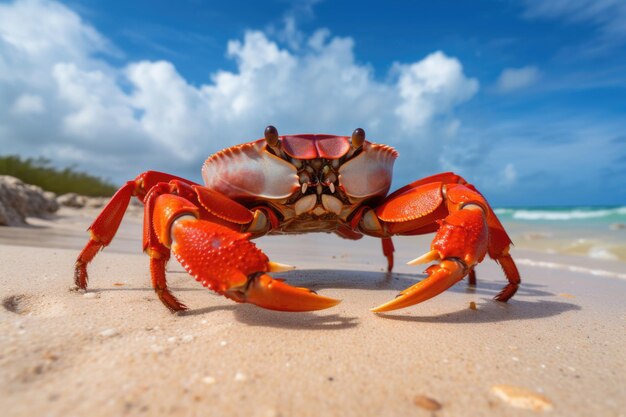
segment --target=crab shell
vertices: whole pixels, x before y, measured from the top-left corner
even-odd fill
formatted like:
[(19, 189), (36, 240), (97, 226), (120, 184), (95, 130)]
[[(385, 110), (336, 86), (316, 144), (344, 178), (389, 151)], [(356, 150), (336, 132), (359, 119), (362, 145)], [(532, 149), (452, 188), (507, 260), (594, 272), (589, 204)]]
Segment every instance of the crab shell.
[(266, 140), (262, 139), (228, 148), (209, 157), (203, 166), (202, 173), (206, 186), (240, 202), (265, 200), (285, 201), (300, 189), (301, 186), (297, 172), (302, 160), (320, 159), (337, 162), (332, 165), (337, 168), (338, 178), (338, 185), (352, 203), (385, 197), (391, 185), (393, 165), (398, 153), (389, 146), (364, 141), (361, 151), (353, 148), (349, 137), (320, 134), (301, 134), (280, 137), (275, 154), (269, 151)]

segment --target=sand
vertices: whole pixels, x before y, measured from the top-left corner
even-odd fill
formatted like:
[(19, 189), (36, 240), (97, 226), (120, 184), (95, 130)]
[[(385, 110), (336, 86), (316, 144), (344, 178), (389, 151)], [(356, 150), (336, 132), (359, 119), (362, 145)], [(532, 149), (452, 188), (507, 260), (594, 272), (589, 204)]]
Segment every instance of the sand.
[(31, 228), (0, 228), (0, 408), (3, 416), (121, 416), (125, 415), (220, 416), (516, 416), (540, 414), (560, 416), (626, 416), (626, 263), (513, 249), (524, 281), (519, 293), (506, 305), (490, 300), (505, 283), (497, 264), (485, 261), (478, 269), (478, 288), (470, 289), (464, 281), (433, 300), (388, 314), (373, 314), (368, 309), (394, 297), (398, 291), (424, 277), (420, 270), (403, 264), (428, 249), (428, 237), (396, 239), (397, 267), (391, 276), (382, 271), (386, 263), (377, 240), (346, 241), (326, 235), (263, 238), (256, 242), (273, 260), (298, 266), (297, 270), (280, 275), (293, 284), (313, 288), (321, 294), (344, 300), (336, 307), (316, 313), (282, 313), (234, 303), (199, 286), (174, 260), (169, 267), (170, 288), (192, 309), (186, 315), (172, 315), (159, 302), (149, 284), (148, 258), (140, 252), (141, 216), (137, 210), (127, 216), (117, 240), (96, 258), (90, 269), (90, 290), (84, 294), (71, 291), (73, 262), (87, 235), (83, 232), (97, 211), (63, 209), (55, 220), (31, 220)]

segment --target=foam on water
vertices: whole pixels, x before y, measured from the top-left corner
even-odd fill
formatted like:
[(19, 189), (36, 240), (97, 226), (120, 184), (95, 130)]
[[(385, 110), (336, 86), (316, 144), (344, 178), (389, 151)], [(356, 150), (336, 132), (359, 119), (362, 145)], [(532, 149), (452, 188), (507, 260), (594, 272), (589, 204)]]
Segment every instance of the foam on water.
[(594, 246), (588, 250), (588, 256), (595, 259), (608, 260), (619, 260), (619, 257), (613, 253), (610, 249), (602, 247)]
[(598, 269), (594, 269), (580, 266), (563, 264), (552, 262), (540, 261), (523, 258), (514, 260), (517, 264), (543, 268), (564, 270), (593, 275), (626, 280), (626, 274)]
[(606, 261), (615, 261), (626, 262), (626, 206), (601, 207), (579, 206), (580, 207), (506, 208), (499, 208), (494, 211), (504, 223), (507, 230), (518, 247), (540, 251), (546, 253), (558, 253), (581, 256)]
[(594, 219), (618, 222), (626, 222), (626, 206), (618, 207), (604, 207), (600, 208), (588, 207), (556, 208), (521, 208), (517, 209), (507, 208), (500, 208), (494, 210), (497, 215), (504, 219), (509, 219), (533, 221), (561, 221)]

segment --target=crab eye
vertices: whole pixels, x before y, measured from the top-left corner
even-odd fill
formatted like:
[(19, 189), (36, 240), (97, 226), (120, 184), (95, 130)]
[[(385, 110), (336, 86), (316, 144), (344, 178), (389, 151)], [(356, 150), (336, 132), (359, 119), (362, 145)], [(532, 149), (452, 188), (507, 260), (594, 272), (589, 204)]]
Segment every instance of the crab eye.
[(353, 131), (351, 139), (352, 147), (356, 149), (360, 148), (363, 144), (365, 140), (365, 132), (362, 128), (358, 128)]
[(269, 125), (265, 128), (264, 135), (265, 139), (268, 145), (272, 146), (276, 146), (278, 142), (279, 135), (277, 130), (274, 126), (270, 125)]

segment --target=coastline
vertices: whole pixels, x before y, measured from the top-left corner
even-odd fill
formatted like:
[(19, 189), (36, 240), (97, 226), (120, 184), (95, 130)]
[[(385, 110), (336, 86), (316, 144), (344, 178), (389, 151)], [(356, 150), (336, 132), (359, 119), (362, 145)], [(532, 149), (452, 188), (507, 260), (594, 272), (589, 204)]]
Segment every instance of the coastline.
[[(234, 303), (201, 287), (174, 261), (167, 268), (172, 291), (192, 308), (185, 316), (172, 315), (162, 306), (151, 289), (147, 257), (140, 253), (141, 210), (127, 214), (116, 241), (96, 258), (90, 269), (90, 290), (84, 294), (70, 292), (73, 261), (88, 235), (83, 231), (93, 218), (91, 210), (63, 209), (54, 220), (33, 220), (28, 228), (0, 229), (0, 289), (4, 307), (0, 312), (0, 406), (11, 416), (42, 415), (161, 415), (333, 416), (394, 415), (508, 416), (527, 415), (530, 411), (573, 416), (621, 416), (626, 408), (624, 380), (626, 349), (623, 301), (626, 281), (619, 276), (593, 275), (590, 271), (600, 270), (619, 275), (626, 272), (623, 262), (513, 248), (524, 281), (517, 295), (506, 305), (490, 300), (506, 282), (496, 263), (486, 260), (477, 268), (478, 286), (472, 290), (464, 281), (432, 300), (391, 314), (372, 314), (368, 309), (396, 296), (397, 292), (422, 278), (421, 269), (403, 264), (428, 248), (429, 236), (396, 239), (396, 267), (392, 276), (384, 273), (385, 261), (376, 238), (353, 242), (322, 234), (263, 238), (255, 241), (274, 261), (296, 265), (297, 270), (279, 275), (295, 285), (306, 286), (344, 301), (334, 308), (314, 313), (279, 313)], [(549, 268), (534, 261), (584, 269)]]
[(503, 208), (495, 210), (511, 236), (517, 247), (552, 254), (560, 253), (610, 261), (617, 260), (626, 263), (626, 206), (583, 207)]

